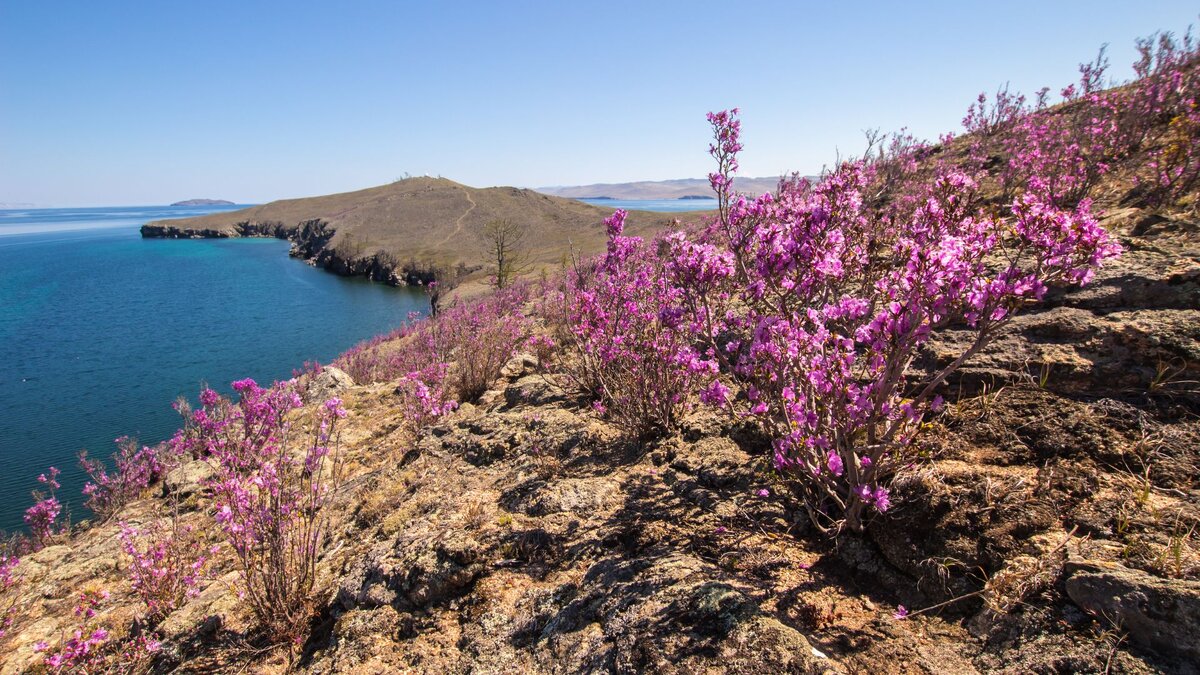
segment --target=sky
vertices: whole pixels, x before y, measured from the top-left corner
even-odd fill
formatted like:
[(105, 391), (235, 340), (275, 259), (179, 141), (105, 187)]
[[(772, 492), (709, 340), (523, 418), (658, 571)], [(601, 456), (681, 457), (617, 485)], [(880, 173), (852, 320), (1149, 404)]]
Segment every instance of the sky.
[(203, 197), (250, 203), (360, 189), (411, 175), (439, 175), (476, 187), (508, 185), (527, 187), (700, 177), (709, 172), (707, 111), (738, 106), (743, 120), (742, 176), (816, 173), (838, 156), (861, 152), (865, 129), (907, 130), (924, 139), (958, 129), (965, 109), (978, 93), (1006, 83), (1025, 92), (1068, 84), (1106, 42), (1116, 80), (1130, 77), (1135, 38), (1161, 30), (1181, 32), (1198, 19), (1200, 5), (1184, 1), (826, 2), (585, 2), (384, 2), (124, 1), (0, 0), (0, 202), (56, 206), (149, 205)]

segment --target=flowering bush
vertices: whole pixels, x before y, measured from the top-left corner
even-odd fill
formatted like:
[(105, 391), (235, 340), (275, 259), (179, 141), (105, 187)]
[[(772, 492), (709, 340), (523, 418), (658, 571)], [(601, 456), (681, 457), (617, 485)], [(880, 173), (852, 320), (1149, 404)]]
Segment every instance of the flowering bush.
[(523, 306), (529, 297), (529, 285), (524, 283), (513, 283), (482, 300), (461, 303), (443, 313), (430, 324), (431, 339), (445, 359), (454, 363), (450, 373), (450, 383), (459, 401), (472, 401), (488, 390), (499, 376), (502, 368), (529, 334), (529, 322), (523, 311)]
[(504, 365), (529, 332), (529, 322), (521, 308), (529, 296), (528, 285), (518, 282), (483, 299), (459, 303), (440, 312), (437, 317), (421, 319), (412, 314), (404, 326), (390, 334), (361, 343), (336, 360), (334, 365), (346, 371), (358, 382), (399, 381), (397, 389), (406, 418), (417, 429), (455, 409), (460, 401), (473, 400), (489, 388)]
[[(562, 305), (569, 328), (562, 337), (575, 358), (565, 364), (564, 373), (578, 389), (594, 398), (596, 409), (633, 434), (642, 437), (673, 428), (689, 394), (700, 379), (716, 372), (717, 361), (693, 349), (693, 323), (681, 304), (681, 290), (665, 275), (662, 262), (641, 238), (623, 236), (625, 211), (619, 210), (605, 222), (608, 234), (608, 253), (596, 264), (577, 266), (569, 282)], [(659, 244), (678, 248), (680, 242), (670, 239)], [(729, 261), (717, 260), (717, 266)]]
[(1200, 47), (1189, 32), (1177, 40), (1167, 32), (1138, 42), (1139, 59), (1133, 66), (1138, 77), (1127, 100), (1127, 117), (1131, 127), (1141, 132), (1141, 137), (1149, 139), (1153, 146), (1148, 164), (1151, 174), (1144, 184), (1148, 189), (1148, 201), (1155, 206), (1179, 199), (1200, 184)]
[(387, 334), (376, 336), (359, 343), (337, 358), (332, 365), (346, 372), (358, 383), (384, 382), (392, 380), (414, 369), (417, 364), (413, 362), (412, 353), (401, 348), (391, 348), (396, 342), (413, 334), (422, 324), (423, 320), (420, 315), (414, 312), (409, 314), (408, 319), (397, 329)]
[(1102, 52), (1095, 62), (1082, 65), (1079, 85), (1070, 85), (1062, 90), (1063, 103), (1054, 109), (1048, 107), (1048, 89), (1039, 90), (1035, 103), (1029, 105), (1024, 96), (1000, 89), (990, 106), (984, 93), (969, 109), (963, 123), (971, 138), (970, 152), (976, 167), (981, 169), (990, 165), (993, 157), (1000, 161), (994, 172), (1005, 200), (1011, 200), (1026, 190), (1034, 190), (1057, 206), (1071, 206), (1079, 202), (1110, 168), (1113, 161), (1131, 151), (1130, 140), (1121, 136), (1121, 104), (1116, 93), (1100, 91), (1107, 64)]
[[(763, 421), (775, 434), (775, 467), (798, 479), (817, 526), (861, 528), (865, 509), (886, 511), (890, 504), (887, 486), (925, 412), (941, 406), (935, 391), (949, 374), (986, 344), (1022, 305), (1041, 299), (1051, 283), (1087, 284), (1099, 264), (1120, 251), (1093, 219), (1086, 200), (1073, 210), (1056, 207), (1048, 186), (1032, 181), (1004, 219), (982, 210), (976, 180), (961, 171), (946, 170), (920, 187), (906, 208), (867, 209), (864, 195), (878, 168), (868, 161), (846, 162), (814, 186), (802, 181), (782, 181), (777, 192), (751, 201), (732, 192), (732, 176), (740, 146), (736, 111), (710, 115), (716, 141), (711, 149), (720, 169), (709, 177), (721, 205), (717, 222), (693, 238), (672, 234), (668, 269), (688, 308), (694, 332), (746, 385), (749, 413)], [(941, 369), (915, 381), (908, 367), (934, 330), (951, 323), (966, 324), (976, 335), (969, 348)], [(702, 393), (709, 402), (726, 403), (724, 386), (715, 382)]]
[(102, 520), (110, 517), (128, 503), (139, 496), (150, 485), (161, 478), (164, 472), (163, 459), (160, 455), (161, 446), (153, 448), (138, 445), (137, 441), (124, 436), (115, 440), (120, 451), (113, 455), (115, 470), (111, 475), (102, 461), (89, 459), (85, 450), (79, 456), (80, 465), (88, 474), (91, 479), (82, 490), (86, 498), (85, 505)]
[[(291, 381), (264, 389), (248, 378), (232, 384), (241, 399), (234, 405), (207, 389), (201, 395), (202, 408), (193, 413), (196, 432), (193, 440), (215, 464), (216, 473), (210, 484), (215, 496), (216, 519), (238, 559), (242, 593), (258, 620), (276, 640), (297, 640), (311, 615), (316, 562), (330, 519), (326, 507), (341, 479), (341, 459), (334, 451), (339, 443), (338, 421), (346, 415), (339, 398), (330, 399), (318, 407), (301, 454), (291, 434), (294, 412), (303, 405)], [(182, 587), (186, 594), (187, 573), (169, 588), (173, 595)]]
[(180, 524), (173, 518), (170, 528), (157, 523), (145, 528), (138, 528), (120, 522), (120, 539), (122, 549), (130, 559), (130, 576), (132, 588), (147, 607), (150, 624), (158, 622), (199, 592), (198, 584), (204, 571), (208, 558), (194, 529)]
[(1061, 104), (1048, 106), (1048, 89), (1040, 90), (1034, 102), (1027, 102), (1025, 97), (1002, 88), (990, 102), (982, 93), (962, 122), (971, 135), (970, 154), (977, 169), (992, 168), (1007, 201), (1031, 188), (1059, 207), (1073, 207), (1119, 161), (1144, 148), (1149, 156), (1144, 170), (1133, 177), (1143, 188), (1146, 202), (1153, 207), (1177, 200), (1200, 184), (1200, 70), (1197, 65), (1200, 49), (1189, 32), (1178, 40), (1166, 33), (1138, 42), (1139, 60), (1133, 65), (1137, 78), (1125, 86), (1103, 90), (1107, 62), (1103, 52), (1093, 62), (1080, 65), (1080, 81), (1061, 89)]
[[(867, 160), (844, 163), (814, 187), (802, 181), (782, 181), (778, 192), (750, 201), (731, 190), (740, 130), (734, 112), (710, 115), (716, 141), (711, 149), (720, 167), (710, 178), (720, 204), (719, 220), (693, 241), (678, 240), (670, 269), (691, 311), (706, 329), (698, 334), (746, 385), (749, 413), (765, 422), (775, 435), (775, 466), (798, 479), (817, 526), (861, 528), (865, 508), (886, 511), (890, 504), (887, 485), (925, 413), (941, 406), (935, 391), (947, 376), (987, 343), (1024, 303), (1041, 299), (1051, 283), (1088, 283), (1099, 264), (1120, 251), (1093, 219), (1086, 200), (1073, 209), (1057, 208), (1052, 186), (1031, 179), (1004, 219), (982, 210), (976, 180), (961, 171), (944, 170), (926, 184), (912, 187), (916, 198), (875, 209), (867, 208), (864, 194), (879, 168)], [(954, 322), (968, 325), (976, 335), (970, 346), (943, 368), (915, 381), (908, 367), (934, 330)], [(703, 395), (722, 404), (727, 392), (716, 382)], [(994, 115), (989, 125), (1012, 125), (1003, 115)], [(733, 256), (733, 263), (714, 265), (724, 252)]]
[(105, 672), (107, 663), (106, 652), (109, 641), (109, 631), (94, 622), (100, 604), (110, 596), (107, 590), (91, 590), (81, 593), (73, 610), (74, 615), (80, 621), (69, 637), (65, 638), (57, 648), (52, 650), (47, 642), (42, 641), (35, 644), (34, 651), (44, 654), (42, 664), (55, 673), (78, 673)]
[(43, 547), (49, 543), (53, 537), (61, 531), (62, 527), (57, 522), (63, 507), (56, 497), (56, 490), (62, 486), (56, 480), (60, 472), (56, 467), (50, 467), (47, 473), (41, 474), (36, 479), (46, 487), (47, 492), (33, 491), (35, 504), (26, 510), (24, 516), (24, 522), (29, 527), (32, 538), (32, 543), (35, 550)]

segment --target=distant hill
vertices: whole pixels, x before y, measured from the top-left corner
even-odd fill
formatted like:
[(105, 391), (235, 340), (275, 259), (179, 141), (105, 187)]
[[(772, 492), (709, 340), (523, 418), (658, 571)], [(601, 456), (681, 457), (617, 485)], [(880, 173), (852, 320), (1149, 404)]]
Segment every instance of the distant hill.
[[(623, 183), (606, 183), (577, 186), (558, 186), (537, 188), (536, 191), (545, 194), (576, 199), (603, 198), (625, 200), (694, 199), (715, 197), (707, 178), (692, 178), (657, 181), (646, 181)], [(776, 190), (780, 177), (746, 178), (735, 178), (734, 185), (738, 191), (756, 195)]]
[(226, 205), (234, 205), (234, 202), (224, 200), (204, 199), (190, 199), (173, 203), (169, 206), (203, 206)]
[[(364, 276), (394, 284), (417, 283), (431, 279), (435, 269), (459, 266), (482, 273), (488, 261), (477, 231), (488, 221), (504, 218), (525, 224), (532, 262), (543, 267), (558, 266), (572, 248), (587, 253), (603, 252), (606, 240), (602, 221), (612, 210), (525, 189), (507, 187), (473, 188), (442, 178), (417, 177), (355, 192), (277, 201), (244, 209), (196, 217), (154, 221), (141, 227), (143, 237), (187, 238), (276, 237), (293, 242), (292, 255), (339, 274)], [(635, 211), (629, 215), (627, 230), (632, 234), (650, 234), (672, 223), (670, 214)]]

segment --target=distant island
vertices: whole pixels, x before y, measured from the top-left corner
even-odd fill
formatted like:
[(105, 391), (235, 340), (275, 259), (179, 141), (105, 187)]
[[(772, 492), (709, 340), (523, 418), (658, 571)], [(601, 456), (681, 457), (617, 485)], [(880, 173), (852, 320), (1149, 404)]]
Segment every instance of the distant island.
[(682, 200), (708, 200), (715, 199), (715, 197), (711, 195), (685, 195), (677, 198), (677, 199)]
[(204, 199), (191, 199), (173, 203), (169, 206), (205, 206), (228, 205), (234, 205), (234, 202), (224, 200)]

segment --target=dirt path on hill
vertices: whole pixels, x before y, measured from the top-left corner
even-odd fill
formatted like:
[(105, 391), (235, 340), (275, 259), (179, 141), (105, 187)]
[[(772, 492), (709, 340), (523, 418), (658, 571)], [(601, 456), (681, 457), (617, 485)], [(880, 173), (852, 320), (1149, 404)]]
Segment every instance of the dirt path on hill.
[(464, 219), (476, 208), (477, 204), (466, 189), (460, 187), (460, 189), (471, 206), (456, 220), (455, 229), (444, 238), (439, 244), (439, 246), (448, 243), (454, 237), (462, 232)]

